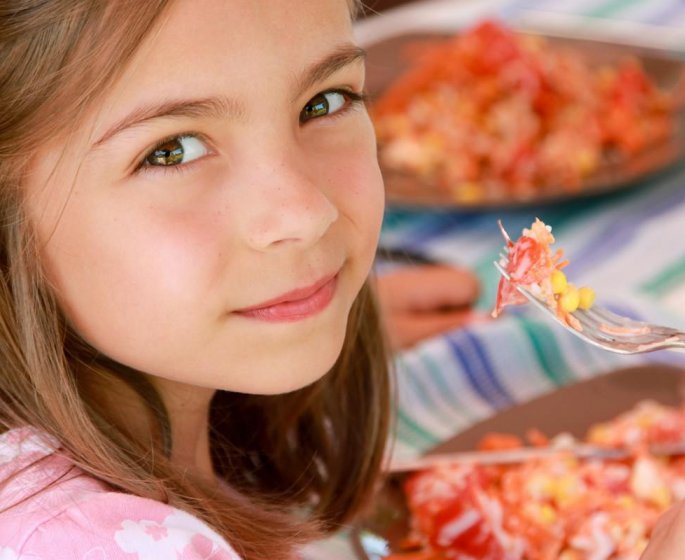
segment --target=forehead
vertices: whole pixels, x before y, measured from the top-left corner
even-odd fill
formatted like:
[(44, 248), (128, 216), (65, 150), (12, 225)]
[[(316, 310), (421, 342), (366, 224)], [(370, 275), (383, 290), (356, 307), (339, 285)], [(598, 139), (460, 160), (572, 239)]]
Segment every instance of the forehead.
[(156, 30), (150, 34), (105, 102), (100, 115), (114, 118), (132, 104), (159, 102), (163, 98), (232, 94), (250, 96), (250, 90), (261, 91), (267, 81), (294, 79), (300, 70), (324, 56), (337, 46), (353, 42), (349, 0), (181, 0), (174, 2)]

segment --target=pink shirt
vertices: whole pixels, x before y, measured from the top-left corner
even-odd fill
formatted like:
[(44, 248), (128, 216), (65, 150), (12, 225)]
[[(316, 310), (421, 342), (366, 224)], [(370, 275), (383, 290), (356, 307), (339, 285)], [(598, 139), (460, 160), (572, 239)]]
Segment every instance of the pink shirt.
[[(57, 445), (49, 438), (30, 428), (11, 430), (0, 435), (0, 482), (16, 472), (14, 477), (0, 488), (0, 560), (239, 560), (238, 556), (222, 537), (200, 520), (171, 506), (152, 500), (112, 491), (103, 483), (78, 470), (65, 458), (53, 453)], [(36, 465), (30, 465), (43, 457)]]

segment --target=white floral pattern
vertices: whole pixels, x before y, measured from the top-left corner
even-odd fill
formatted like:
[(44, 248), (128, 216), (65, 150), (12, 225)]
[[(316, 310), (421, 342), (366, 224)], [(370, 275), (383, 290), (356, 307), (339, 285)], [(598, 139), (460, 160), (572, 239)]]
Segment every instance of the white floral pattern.
[[(139, 521), (127, 520), (123, 521), (121, 525), (122, 529), (115, 534), (115, 539), (117, 543), (125, 552), (137, 554), (138, 560), (156, 560), (160, 558), (173, 558), (184, 559), (197, 558), (218, 560), (223, 559), (236, 558), (229, 554), (224, 540), (202, 522), (184, 512), (177, 510), (160, 522), (144, 519)], [(221, 556), (222, 551), (225, 555)]]
[[(0, 434), (0, 480), (13, 475), (10, 485), (0, 486), (0, 560), (241, 560), (228, 543), (205, 523), (187, 513), (153, 500), (111, 491), (103, 484), (87, 475), (74, 476), (76, 468), (64, 457), (54, 452), (58, 445), (34, 430), (22, 429)], [(22, 500), (16, 503), (17, 487), (25, 494), (27, 486), (32, 491)], [(68, 477), (55, 477), (54, 473), (68, 472)]]
[(21, 457), (31, 455), (44, 456), (54, 451), (57, 445), (49, 436), (41, 434), (27, 428), (21, 429), (11, 430), (3, 434), (0, 440), (0, 466), (16, 460)]
[(0, 547), (0, 560), (19, 560), (18, 556), (14, 550), (8, 547)]

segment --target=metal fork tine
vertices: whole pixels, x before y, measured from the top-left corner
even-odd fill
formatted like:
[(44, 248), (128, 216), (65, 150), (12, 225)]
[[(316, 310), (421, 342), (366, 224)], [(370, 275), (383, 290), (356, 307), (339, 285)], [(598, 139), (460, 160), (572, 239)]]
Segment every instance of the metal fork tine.
[(502, 223), (501, 220), (498, 220), (497, 223), (501, 233), (507, 243), (507, 244), (511, 243), (511, 240), (508, 234), (504, 228)]
[(628, 323), (638, 329), (647, 325), (646, 323), (618, 315), (606, 308), (602, 307), (595, 307), (588, 310), (588, 313), (592, 314), (597, 320), (607, 324), (614, 325), (626, 326)]
[(628, 324), (628, 327), (617, 321), (610, 324), (600, 319), (604, 316), (604, 309), (599, 307), (577, 312), (573, 315), (578, 319), (582, 326), (588, 330), (592, 330), (592, 335), (607, 341), (626, 342), (630, 342), (638, 344), (647, 344), (664, 337), (659, 333), (657, 333), (652, 330), (645, 330), (645, 325), (640, 325), (639, 329), (635, 328), (635, 324)]
[[(604, 332), (596, 323), (586, 317), (581, 323), (587, 341), (593, 340), (596, 345), (605, 349), (610, 349), (616, 351), (620, 348), (626, 353), (631, 352), (637, 346), (651, 344), (655, 342), (655, 337), (644, 338), (626, 337), (618, 337), (615, 335)], [(578, 319), (578, 314), (573, 315)]]
[(508, 280), (509, 280), (509, 275), (500, 263), (501, 262), (495, 261), (493, 264), (502, 276)]
[(637, 335), (613, 334), (607, 333), (595, 324), (590, 322), (586, 325), (584, 325), (584, 329), (587, 335), (595, 338), (608, 345), (647, 345), (663, 339), (663, 337), (650, 334), (635, 336)]
[(609, 341), (613, 339), (611, 335), (598, 328), (597, 322), (592, 319), (587, 313), (573, 313), (574, 317), (578, 320), (585, 333), (590, 336), (603, 340)]
[(601, 324), (607, 325), (609, 327), (617, 327), (625, 331), (612, 333), (617, 337), (629, 337), (634, 338), (638, 337), (651, 338), (659, 338), (678, 334), (679, 330), (668, 327), (653, 325), (646, 322), (620, 316), (603, 307), (596, 306), (585, 312)]
[(676, 329), (668, 327), (655, 325), (651, 325), (651, 334), (656, 338), (660, 338), (677, 336), (681, 333)]

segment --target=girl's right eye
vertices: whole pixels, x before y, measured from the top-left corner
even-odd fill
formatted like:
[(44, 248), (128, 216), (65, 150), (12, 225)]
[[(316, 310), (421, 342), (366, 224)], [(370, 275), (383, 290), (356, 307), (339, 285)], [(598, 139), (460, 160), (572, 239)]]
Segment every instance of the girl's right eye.
[(162, 141), (145, 156), (140, 167), (169, 167), (187, 164), (208, 154), (209, 150), (203, 141), (195, 135), (186, 134), (168, 138)]

